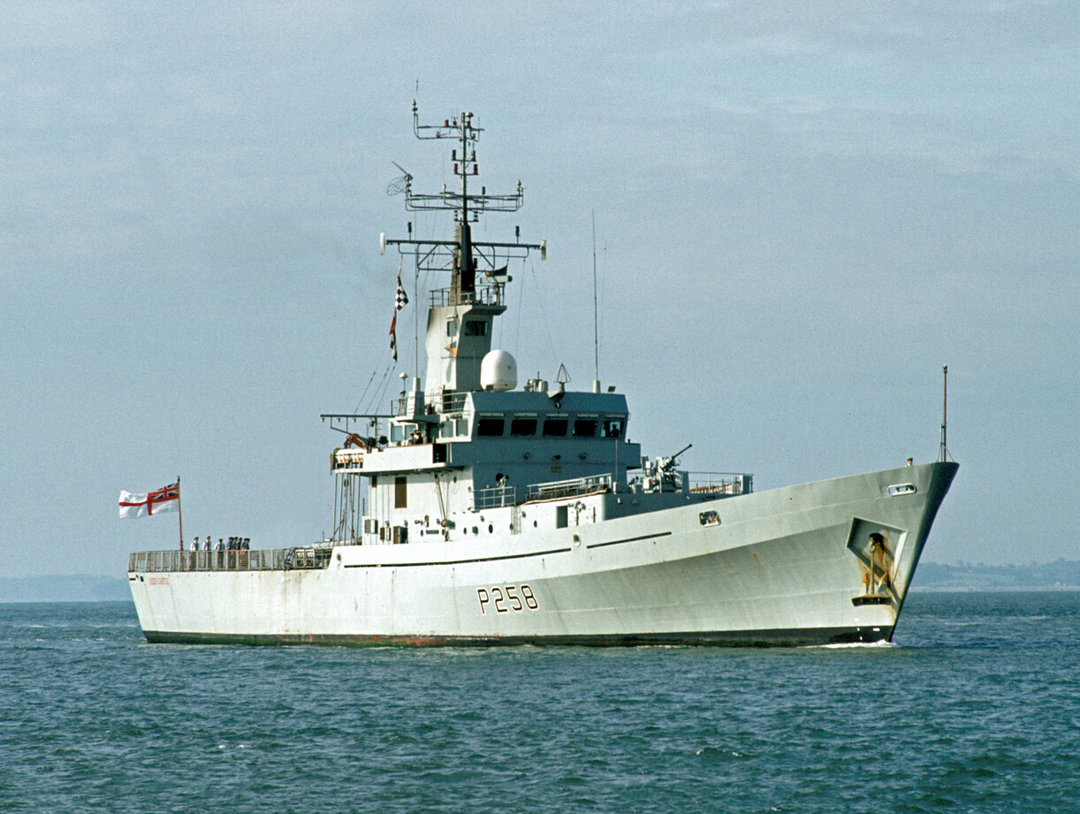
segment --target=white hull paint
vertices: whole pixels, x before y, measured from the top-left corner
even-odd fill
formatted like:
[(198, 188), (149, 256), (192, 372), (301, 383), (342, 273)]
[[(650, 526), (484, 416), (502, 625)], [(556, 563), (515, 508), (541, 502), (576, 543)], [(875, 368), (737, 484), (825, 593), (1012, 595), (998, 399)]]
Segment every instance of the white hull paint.
[[(637, 643), (800, 644), (889, 639), (936, 512), (957, 470), (956, 463), (934, 463), (806, 484), (577, 525), (476, 539), (388, 545), (335, 545), (326, 569), (130, 571), (129, 578), (142, 629), (150, 642), (192, 642), (370, 644), (633, 644)], [(870, 604), (855, 604), (866, 591), (864, 538), (874, 531), (885, 533), (890, 549), (887, 584)], [(702, 509), (716, 511), (720, 523), (702, 526)], [(911, 493), (889, 494), (896, 483), (915, 486)], [(595, 499), (610, 502), (618, 499), (610, 494)]]

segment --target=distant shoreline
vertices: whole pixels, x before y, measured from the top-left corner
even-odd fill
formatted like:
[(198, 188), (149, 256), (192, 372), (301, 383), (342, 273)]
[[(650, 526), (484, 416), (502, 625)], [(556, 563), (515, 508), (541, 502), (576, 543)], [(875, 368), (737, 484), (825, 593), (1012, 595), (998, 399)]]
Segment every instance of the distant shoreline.
[(1042, 593), (1065, 592), (1080, 592), (1080, 585), (1029, 586), (1025, 585), (1007, 586), (958, 586), (928, 587), (915, 584), (910, 587), (909, 593)]
[(1053, 563), (1041, 564), (993, 566), (981, 564), (960, 563), (952, 565), (924, 562), (917, 567), (911, 588), (914, 591), (946, 590), (951, 591), (1071, 591), (1080, 590), (1080, 561), (1068, 561), (1061, 559)]
[(26, 603), (133, 601), (126, 577), (114, 577), (87, 575), (68, 575), (64, 576), (39, 576), (18, 578), (0, 577), (0, 604)]

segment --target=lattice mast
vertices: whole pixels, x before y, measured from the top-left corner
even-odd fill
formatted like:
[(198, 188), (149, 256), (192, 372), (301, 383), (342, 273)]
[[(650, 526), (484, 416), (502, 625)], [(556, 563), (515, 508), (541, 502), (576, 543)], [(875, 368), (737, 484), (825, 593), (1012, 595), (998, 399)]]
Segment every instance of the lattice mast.
[[(406, 171), (402, 186), (407, 211), (453, 211), (456, 224), (454, 240), (427, 240), (414, 238), (410, 222), (408, 239), (382, 239), (383, 245), (396, 245), (400, 254), (414, 254), (417, 270), (451, 272), (450, 289), (434, 291), (428, 329), (428, 392), (477, 389), (480, 358), (490, 349), (490, 330), (462, 336), (446, 345), (438, 327), (451, 318), (463, 326), (467, 314), (473, 323), (484, 322), (490, 327), (492, 318), (505, 310), (503, 290), (510, 278), (506, 270), (510, 259), (524, 259), (533, 248), (541, 251), (541, 260), (546, 258), (546, 243), (528, 244), (520, 243), (520, 229), (515, 230), (515, 243), (473, 241), (470, 224), (477, 222), (482, 212), (516, 212), (523, 204), (523, 188), (520, 181), (512, 194), (491, 194), (482, 186), (479, 193), (470, 191), (470, 179), (480, 175), (476, 146), (483, 129), (475, 125), (473, 113), (465, 112), (440, 124), (421, 124), (415, 101), (413, 105), (414, 135), (421, 140), (445, 140), (457, 143), (451, 150), (453, 173), (459, 179), (460, 191), (445, 188), (440, 192), (432, 194), (413, 192), (411, 175)], [(483, 272), (482, 284), (478, 287), (478, 275)]]

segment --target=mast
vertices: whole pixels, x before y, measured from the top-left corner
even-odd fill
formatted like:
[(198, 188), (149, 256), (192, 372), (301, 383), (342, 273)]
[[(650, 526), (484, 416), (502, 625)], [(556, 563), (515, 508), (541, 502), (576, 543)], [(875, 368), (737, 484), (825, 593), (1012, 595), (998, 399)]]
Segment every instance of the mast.
[(459, 192), (444, 186), (441, 192), (430, 194), (413, 192), (411, 175), (405, 173), (403, 188), (407, 211), (453, 211), (456, 224), (453, 240), (424, 240), (414, 238), (410, 227), (408, 240), (384, 239), (381, 244), (397, 246), (400, 254), (413, 254), (418, 271), (450, 271), (450, 288), (432, 291), (426, 341), (428, 361), (426, 389), (427, 393), (478, 390), (481, 358), (490, 350), (492, 319), (506, 310), (504, 288), (511, 279), (507, 272), (509, 259), (524, 259), (532, 249), (538, 249), (545, 260), (546, 244), (503, 243), (472, 240), (471, 227), (483, 212), (516, 212), (523, 204), (523, 189), (520, 180), (511, 194), (489, 194), (482, 185), (479, 193), (470, 190), (469, 177), (480, 175), (475, 144), (484, 130), (474, 124), (474, 113), (464, 112), (439, 124), (421, 124), (415, 100), (412, 105), (414, 134), (418, 140), (447, 140), (457, 144), (451, 149), (452, 170), (459, 180)]

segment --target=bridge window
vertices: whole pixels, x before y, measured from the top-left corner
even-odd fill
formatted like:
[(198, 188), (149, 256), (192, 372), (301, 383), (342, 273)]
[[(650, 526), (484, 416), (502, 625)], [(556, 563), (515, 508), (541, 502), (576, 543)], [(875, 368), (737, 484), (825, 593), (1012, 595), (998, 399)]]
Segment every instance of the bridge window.
[(511, 427), (510, 431), (512, 436), (531, 436), (535, 435), (538, 423), (536, 418), (514, 418), (511, 423)]
[(502, 436), (504, 429), (504, 418), (480, 417), (477, 422), (477, 436)]
[(417, 424), (405, 424), (403, 425), (395, 425), (391, 426), (391, 441), (397, 443), (403, 442), (407, 439), (413, 438), (415, 433), (420, 432)]
[(550, 418), (545, 420), (543, 427), (543, 435), (551, 437), (562, 437), (566, 435), (568, 426), (568, 419), (564, 418)]
[(469, 320), (464, 323), (464, 336), (486, 336), (486, 331), (487, 323), (482, 321)]
[(602, 437), (611, 438), (621, 438), (623, 430), (623, 418), (610, 418), (603, 421), (602, 430)]
[(467, 419), (446, 419), (440, 425), (439, 436), (443, 438), (462, 437), (468, 435), (468, 423)]
[(597, 426), (597, 421), (592, 419), (579, 419), (574, 422), (574, 426), (573, 433), (574, 437), (595, 437)]

